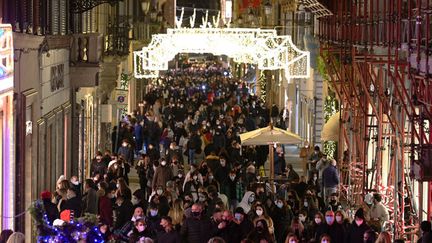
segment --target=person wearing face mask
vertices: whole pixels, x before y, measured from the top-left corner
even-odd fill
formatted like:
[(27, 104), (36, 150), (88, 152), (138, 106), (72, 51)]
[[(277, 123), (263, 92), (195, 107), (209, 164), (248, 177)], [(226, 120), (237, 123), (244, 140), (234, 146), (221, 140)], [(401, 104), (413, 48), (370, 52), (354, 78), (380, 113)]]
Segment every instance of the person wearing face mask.
[(249, 214), (252, 205), (255, 201), (256, 200), (255, 193), (251, 191), (246, 191), (243, 197), (241, 202), (240, 202), (238, 206), (242, 208), (246, 214)]
[(237, 183), (239, 179), (237, 177), (236, 172), (235, 170), (231, 170), (229, 174), (229, 179), (227, 182), (227, 191), (226, 196), (228, 197), (229, 207), (232, 210), (236, 208), (238, 203), (237, 192)]
[(149, 207), (146, 219), (149, 230), (151, 232), (152, 238), (155, 238), (156, 237), (158, 233), (163, 232), (163, 229), (161, 225), (160, 226), (161, 221), (161, 217), (159, 213), (158, 206), (158, 205), (151, 203)]
[(181, 241), (181, 239), (179, 234), (174, 228), (173, 224), (172, 223), (172, 219), (168, 216), (164, 216), (166, 217), (162, 217), (160, 225), (163, 227), (164, 231), (159, 234), (157, 238), (157, 242), (170, 243), (180, 243)]
[(310, 218), (314, 218), (315, 214), (320, 210), (318, 210), (318, 206), (316, 200), (314, 200), (312, 196), (308, 195), (303, 199), (301, 206), (301, 210), (303, 210), (307, 212), (307, 216)]
[[(292, 220), (290, 225), (287, 231), (289, 236), (290, 235), (294, 234), (299, 240), (302, 240), (302, 242), (306, 241), (306, 236), (305, 227), (299, 218), (300, 217), (294, 217)], [(277, 241), (280, 242), (284, 242), (283, 240), (281, 241)]]
[(134, 208), (130, 200), (126, 200), (122, 195), (117, 195), (115, 206), (115, 219), (114, 230), (118, 230), (127, 222), (131, 219), (134, 211)]
[(253, 231), (247, 236), (247, 239), (251, 240), (253, 242), (266, 242), (270, 243), (274, 242), (274, 240), (271, 233), (269, 232), (269, 228), (266, 220), (262, 219), (255, 221), (255, 227)]
[(338, 195), (337, 193), (333, 193), (330, 195), (329, 202), (329, 208), (334, 212), (335, 212), (341, 208), (342, 208), (342, 206), (340, 202), (338, 200)]
[(234, 215), (233, 222), (239, 226), (239, 228), (237, 234), (238, 234), (240, 239), (245, 239), (249, 233), (253, 230), (254, 226), (252, 222), (245, 213), (245, 212), (242, 207), (237, 207), (234, 212)]
[(210, 220), (202, 214), (203, 208), (201, 204), (196, 203), (191, 206), (191, 217), (186, 218), (184, 221), (180, 231), (181, 236), (185, 242), (192, 243), (198, 243), (207, 242), (210, 238), (214, 236), (214, 231)]
[(318, 212), (312, 216), (312, 222), (309, 226), (308, 224), (306, 231), (308, 235), (307, 238), (309, 239), (318, 240), (320, 235), (323, 233), (325, 233), (323, 225), (325, 224), (325, 222), (323, 214), (320, 212)]
[(142, 218), (136, 221), (135, 222), (135, 226), (129, 238), (129, 243), (144, 242), (153, 242), (151, 239), (151, 233), (148, 228), (146, 223), (145, 219)]
[(190, 181), (193, 176), (193, 174), (196, 174), (198, 180), (201, 185), (204, 183), (203, 176), (200, 174), (198, 170), (198, 166), (196, 164), (192, 164), (189, 171), (186, 175), (184, 179), (182, 187), (184, 192), (186, 184), (186, 183)]
[(186, 182), (184, 189), (184, 193), (186, 194), (190, 194), (193, 196), (193, 200), (196, 201), (198, 200), (198, 190), (202, 185), (199, 180), (198, 173), (199, 175), (198, 171), (195, 171), (191, 176), (189, 180), (189, 181)]
[(134, 152), (127, 139), (123, 139), (122, 144), (122, 145), (118, 150), (117, 152), (118, 156), (123, 156), (123, 157), (128, 164), (133, 165), (134, 153)]
[(129, 237), (127, 236), (130, 231), (133, 230), (133, 229), (135, 222), (141, 219), (144, 219), (145, 217), (143, 209), (140, 207), (135, 208), (135, 209), (131, 219), (127, 222), (119, 229), (118, 229), (112, 233), (115, 235), (122, 240), (127, 241)]
[(271, 207), (270, 211), (270, 215), (274, 223), (275, 227), (275, 234), (277, 242), (283, 242), (286, 237), (287, 233), (287, 229), (293, 218), (293, 214), (290, 208), (283, 199), (284, 198), (278, 197), (275, 201), (274, 205)]
[(157, 187), (160, 187), (165, 188), (167, 182), (173, 178), (173, 174), (172, 169), (170, 166), (167, 166), (167, 162), (166, 160), (162, 158), (160, 162), (160, 166), (157, 167), (153, 178), (152, 185), (152, 187), (155, 191)]
[(347, 236), (345, 242), (359, 243), (363, 243), (363, 237), (365, 232), (370, 229), (369, 225), (366, 222), (363, 208), (360, 208), (356, 211), (354, 219), (347, 232)]
[(272, 218), (269, 216), (268, 215), (265, 210), (265, 207), (259, 204), (255, 205), (255, 208), (253, 216), (253, 221), (255, 224), (256, 226), (256, 222), (263, 219), (267, 222), (268, 230), (271, 235), (274, 236), (274, 224)]
[(345, 239), (345, 232), (344, 227), (340, 224), (337, 223), (335, 219), (335, 215), (333, 211), (330, 210), (326, 212), (325, 217), (326, 224), (327, 228), (326, 232), (331, 238), (333, 243), (343, 243)]
[(183, 165), (183, 163), (184, 163), (181, 149), (178, 147), (176, 142), (171, 142), (169, 148), (166, 153), (166, 158), (168, 162), (172, 163), (174, 155), (175, 156), (176, 156), (179, 163)]

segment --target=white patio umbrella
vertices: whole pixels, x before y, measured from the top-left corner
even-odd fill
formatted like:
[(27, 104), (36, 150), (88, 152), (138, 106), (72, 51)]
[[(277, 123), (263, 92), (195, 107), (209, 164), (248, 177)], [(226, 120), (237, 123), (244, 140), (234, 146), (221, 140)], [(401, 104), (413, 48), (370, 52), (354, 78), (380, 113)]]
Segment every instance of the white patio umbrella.
[(298, 135), (288, 131), (278, 128), (276, 128), (271, 125), (269, 126), (241, 134), (240, 133), (241, 146), (260, 145), (269, 145), (270, 167), (270, 181), (273, 182), (274, 178), (274, 156), (272, 147), (276, 144), (298, 144), (302, 143), (302, 139)]
[(329, 119), (324, 125), (321, 134), (321, 140), (324, 141), (337, 141), (339, 140), (340, 120), (340, 112), (336, 112), (338, 113), (333, 114)]

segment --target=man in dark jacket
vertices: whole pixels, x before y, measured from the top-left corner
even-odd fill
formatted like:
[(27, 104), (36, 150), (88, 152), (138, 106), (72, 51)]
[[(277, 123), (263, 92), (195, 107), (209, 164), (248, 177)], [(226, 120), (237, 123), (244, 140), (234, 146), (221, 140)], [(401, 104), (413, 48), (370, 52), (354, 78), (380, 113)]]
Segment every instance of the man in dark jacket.
[(82, 211), (80, 198), (77, 197), (76, 192), (73, 188), (69, 188), (68, 190), (67, 188), (67, 201), (66, 199), (64, 210), (73, 210), (74, 214), (74, 218), (78, 218), (82, 215), (81, 214)]
[(175, 230), (174, 229), (172, 224), (172, 220), (169, 216), (165, 216), (163, 217), (162, 217), (160, 225), (163, 227), (164, 231), (159, 234), (156, 242), (163, 243), (180, 243), (181, 241), (181, 239), (179, 233)]
[(54, 220), (59, 218), (59, 213), (57, 208), (55, 204), (51, 202), (51, 198), (52, 196), (51, 192), (47, 191), (45, 191), (41, 193), (41, 199), (42, 199), (45, 211), (50, 224), (52, 225), (52, 224)]
[(324, 193), (323, 197), (327, 204), (328, 200), (328, 197), (332, 194), (337, 192), (337, 188), (339, 184), (339, 176), (338, 171), (336, 167), (336, 160), (333, 159), (328, 167), (324, 169), (322, 176), (323, 176), (323, 181)]
[(96, 194), (96, 190), (94, 188), (94, 183), (92, 179), (86, 179), (84, 185), (84, 193), (82, 199), (82, 210), (83, 214), (86, 213), (97, 214), (98, 212), (98, 198)]
[(202, 215), (203, 208), (201, 204), (193, 204), (191, 210), (192, 217), (185, 219), (181, 229), (180, 233), (185, 242), (192, 243), (198, 243), (207, 242), (213, 235), (211, 222), (208, 218), (204, 218), (203, 213)]
[(233, 221), (233, 217), (230, 211), (229, 210), (225, 210), (222, 215), (222, 222), (218, 223), (216, 235), (219, 236), (225, 240), (225, 242), (229, 242), (236, 243), (241, 241), (242, 239), (238, 233), (240, 228), (239, 225), (234, 222)]
[(123, 139), (121, 147), (119, 148), (117, 153), (119, 157), (120, 156), (124, 156), (122, 157), (126, 160), (125, 161), (131, 165), (133, 165), (134, 153), (134, 152), (127, 139)]
[(171, 167), (167, 165), (167, 161), (165, 159), (161, 159), (160, 164), (161, 165), (157, 167), (155, 172), (154, 175), (152, 183), (152, 187), (154, 190), (158, 187), (162, 187), (164, 190), (166, 187), (166, 183), (173, 178), (173, 172)]
[(107, 166), (102, 159), (102, 153), (99, 151), (98, 151), (95, 158), (92, 162), (91, 164), (91, 168), (90, 173), (93, 178), (96, 174), (98, 174), (101, 176), (104, 175), (107, 171)]
[(115, 211), (116, 217), (114, 229), (119, 229), (131, 219), (134, 211), (134, 208), (132, 204), (129, 200), (124, 199), (122, 195), (118, 195), (116, 201), (116, 205)]

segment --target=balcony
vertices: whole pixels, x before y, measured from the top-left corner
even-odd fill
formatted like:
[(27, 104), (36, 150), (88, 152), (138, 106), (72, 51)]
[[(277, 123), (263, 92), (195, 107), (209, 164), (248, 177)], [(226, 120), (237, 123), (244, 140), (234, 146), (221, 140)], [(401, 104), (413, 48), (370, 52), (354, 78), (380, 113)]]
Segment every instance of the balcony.
[(125, 16), (118, 16), (114, 21), (109, 23), (107, 27), (107, 32), (105, 38), (105, 54), (111, 56), (127, 56), (129, 53), (129, 32), (131, 28), (127, 21)]
[(92, 87), (98, 85), (98, 74), (101, 70), (101, 66), (103, 45), (103, 39), (101, 34), (97, 33), (91, 33), (87, 34), (77, 34), (73, 35), (73, 42), (71, 50), (71, 57), (70, 72), (72, 84), (76, 87)]

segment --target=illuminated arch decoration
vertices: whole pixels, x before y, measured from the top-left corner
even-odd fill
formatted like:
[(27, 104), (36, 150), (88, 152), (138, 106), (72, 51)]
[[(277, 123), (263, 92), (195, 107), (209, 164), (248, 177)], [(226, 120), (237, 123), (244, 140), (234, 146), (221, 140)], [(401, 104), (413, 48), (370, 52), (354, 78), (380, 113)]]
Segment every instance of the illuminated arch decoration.
[[(208, 14), (203, 20), (203, 24), (198, 28), (187, 28), (181, 27), (183, 13), (179, 20), (176, 20), (176, 28), (167, 30), (167, 34), (157, 34), (153, 35), (150, 44), (139, 51), (134, 51), (134, 74), (135, 78), (152, 78), (157, 77), (159, 71), (168, 69), (168, 61), (172, 60), (177, 53), (211, 53), (215, 55), (226, 55), (234, 59), (235, 62), (257, 64), (259, 69), (264, 70), (276, 70), (281, 69), (285, 71), (285, 77), (290, 78), (308, 78), (310, 73), (310, 53), (299, 49), (294, 45), (290, 36), (278, 36), (276, 30), (272, 29), (230, 28), (227, 22), (227, 28), (217, 27), (219, 22), (219, 16), (213, 19), (213, 23), (208, 22)], [(194, 26), (195, 16), (189, 25)]]

